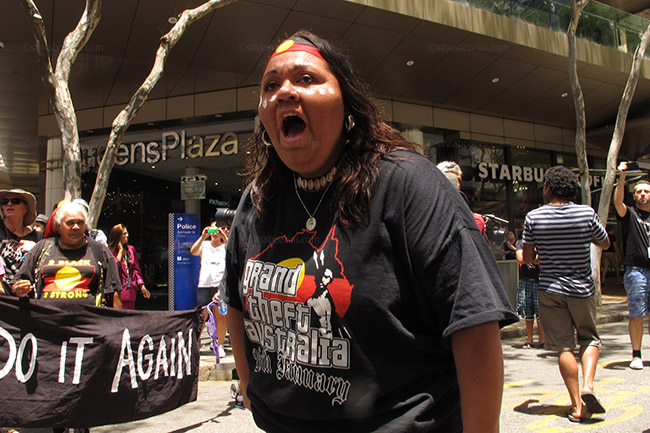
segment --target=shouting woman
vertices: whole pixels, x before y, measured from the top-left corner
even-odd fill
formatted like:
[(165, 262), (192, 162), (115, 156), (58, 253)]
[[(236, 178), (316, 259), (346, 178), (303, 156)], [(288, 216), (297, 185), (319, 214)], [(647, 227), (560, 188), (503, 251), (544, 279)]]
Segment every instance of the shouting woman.
[(298, 32), (278, 46), (266, 66), (261, 80), (258, 112), (261, 125), (247, 145), (249, 184), (238, 207), (227, 246), (223, 299), (229, 303), (228, 325), (245, 401), (260, 428), (272, 432), (497, 432), (503, 385), (503, 363), (499, 327), (517, 320), (507, 300), (497, 265), (466, 204), (440, 171), (385, 121), (347, 59), (329, 43), (308, 32)]

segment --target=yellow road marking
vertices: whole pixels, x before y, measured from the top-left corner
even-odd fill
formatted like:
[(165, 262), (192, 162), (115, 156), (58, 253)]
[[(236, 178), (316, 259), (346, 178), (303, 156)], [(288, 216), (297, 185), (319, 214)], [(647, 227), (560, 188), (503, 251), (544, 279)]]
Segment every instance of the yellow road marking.
[[(610, 426), (624, 422), (640, 416), (644, 410), (642, 406), (631, 401), (635, 396), (650, 393), (650, 386), (637, 386), (631, 390), (616, 390), (608, 389), (608, 385), (627, 381), (621, 378), (605, 378), (595, 383), (595, 390), (601, 401), (608, 411), (606, 414), (593, 415), (594, 422), (578, 424), (569, 422), (566, 418), (565, 411), (570, 405), (570, 400), (568, 394), (564, 389), (556, 390), (545, 388), (522, 389), (521, 387), (534, 383), (530, 380), (525, 380), (504, 384), (503, 409), (511, 409), (533, 403), (540, 406), (531, 408), (529, 413), (537, 417), (534, 421), (526, 425), (525, 430), (537, 433), (555, 433), (588, 431), (594, 429)], [(614, 363), (622, 361), (611, 361)]]
[(506, 384), (504, 384), (504, 388), (509, 388), (527, 385), (534, 382), (531, 380), (523, 380), (521, 381), (513, 382)]

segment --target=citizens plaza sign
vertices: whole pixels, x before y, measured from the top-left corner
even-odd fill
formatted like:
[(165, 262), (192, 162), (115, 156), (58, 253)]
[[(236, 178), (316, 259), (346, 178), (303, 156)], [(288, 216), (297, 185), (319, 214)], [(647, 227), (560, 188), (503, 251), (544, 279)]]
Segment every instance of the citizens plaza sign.
[[(209, 158), (239, 154), (240, 139), (236, 132), (229, 132), (198, 135), (190, 135), (184, 130), (179, 131), (163, 131), (159, 140), (142, 140), (130, 143), (120, 143), (115, 163), (116, 166), (123, 166), (131, 164), (155, 164), (172, 159), (186, 159)], [(96, 140), (82, 142), (82, 164), (85, 171), (98, 167), (105, 152), (105, 141), (100, 145), (96, 145)]]

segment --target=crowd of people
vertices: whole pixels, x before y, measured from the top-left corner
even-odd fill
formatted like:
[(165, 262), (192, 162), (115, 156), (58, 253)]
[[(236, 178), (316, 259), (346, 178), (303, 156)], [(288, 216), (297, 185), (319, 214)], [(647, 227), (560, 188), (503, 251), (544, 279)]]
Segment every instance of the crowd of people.
[[(519, 262), (519, 283), (516, 310), (509, 305), (500, 273), (485, 235), (485, 219), (471, 212), (461, 190), (462, 172), (457, 163), (445, 161), (436, 167), (382, 117), (367, 88), (343, 53), (326, 40), (302, 30), (279, 44), (268, 60), (260, 81), (259, 126), (247, 144), (245, 166), (248, 184), (230, 229), (210, 223), (189, 250), (201, 259), (196, 301), (216, 327), (215, 354), (225, 356), (223, 345), (229, 335), (240, 381), (241, 399), (261, 429), (272, 432), (391, 431), (430, 432), (498, 432), (504, 376), (499, 328), (524, 318), (526, 325), (526, 350), (534, 346), (533, 331), (537, 321), (538, 346), (557, 352), (560, 372), (572, 403), (565, 416), (572, 422), (584, 422), (591, 414), (606, 412), (593, 390), (601, 342), (596, 323), (595, 285), (591, 275), (590, 245), (608, 250), (613, 240), (591, 207), (572, 203), (579, 187), (576, 175), (562, 165), (546, 170), (543, 188), (545, 205), (526, 214), (521, 241), (510, 231), (502, 245), (506, 258)], [(34, 196), (24, 190), (0, 190), (0, 254), (5, 271), (0, 291), (10, 295), (64, 302), (106, 303), (115, 308), (134, 309), (137, 295), (150, 296), (125, 225), (115, 224), (107, 237), (87, 228), (88, 208), (84, 201), (62, 202), (49, 217), (37, 214)], [(613, 201), (624, 231), (624, 279), (630, 309), (631, 369), (643, 369), (641, 350), (643, 324), (650, 302), (650, 182), (637, 182), (634, 191), (635, 206), (624, 205), (625, 162)], [(83, 278), (71, 282), (60, 278), (60, 268), (72, 266)], [(393, 374), (394, 363), (387, 359), (386, 341), (400, 357), (400, 375)], [(621, 258), (617, 244), (606, 262)]]

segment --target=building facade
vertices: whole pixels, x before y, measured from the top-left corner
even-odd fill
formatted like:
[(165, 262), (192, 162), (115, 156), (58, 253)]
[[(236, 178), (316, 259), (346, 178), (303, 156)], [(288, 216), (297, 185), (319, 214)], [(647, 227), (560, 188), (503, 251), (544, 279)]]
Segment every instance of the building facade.
[[(464, 170), (462, 186), (473, 211), (507, 220), (509, 230), (520, 230), (526, 212), (542, 204), (541, 184), (544, 170), (557, 163), (575, 169), (575, 117), (568, 79), (567, 36), (568, 0), (550, 1), (412, 0), (400, 2), (385, 0), (242, 0), (221, 8), (190, 27), (170, 56), (163, 76), (122, 140), (98, 227), (106, 231), (119, 222), (127, 225), (150, 283), (166, 284), (167, 214), (174, 212), (200, 213), (204, 226), (218, 207), (235, 208), (246, 182), (240, 175), (246, 141), (255, 129), (258, 95), (257, 84), (272, 48), (283, 38), (305, 27), (341, 46), (373, 89), (387, 119), (419, 145), (432, 161), (455, 160)], [(149, 0), (104, 2), (101, 22), (74, 65), (70, 87), (77, 114), (83, 154), (83, 195), (88, 201), (113, 120), (150, 71), (160, 36), (168, 31), (187, 2)], [(23, 9), (12, 3), (3, 14), (0, 57), (0, 149), (5, 167), (0, 168), (0, 183), (7, 187), (23, 187), (37, 194), (39, 211), (46, 212), (63, 197), (60, 133), (38, 75), (33, 42)], [(593, 190), (599, 191), (613, 125), (640, 31), (649, 24), (644, 15), (650, 1), (622, 2), (611, 0), (608, 5), (593, 2), (581, 20), (578, 44), (578, 67), (587, 110), (588, 152)], [(650, 99), (650, 72), (646, 59), (631, 109), (621, 159), (645, 159), (650, 150), (643, 139), (650, 123), (646, 108)], [(54, 55), (58, 53), (66, 34), (74, 28), (85, 3), (79, 0), (62, 3), (38, 0)]]

